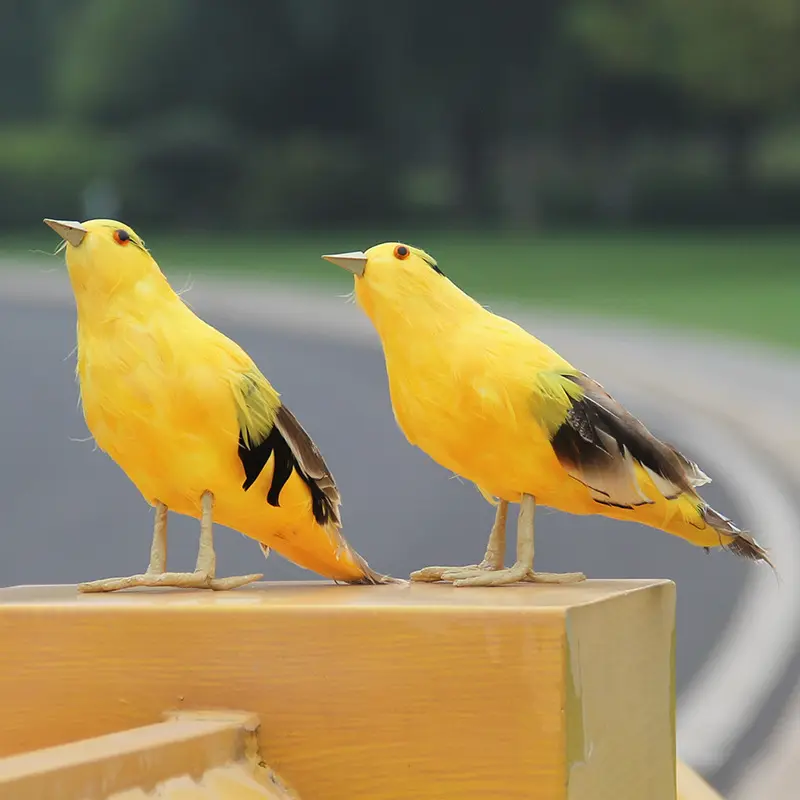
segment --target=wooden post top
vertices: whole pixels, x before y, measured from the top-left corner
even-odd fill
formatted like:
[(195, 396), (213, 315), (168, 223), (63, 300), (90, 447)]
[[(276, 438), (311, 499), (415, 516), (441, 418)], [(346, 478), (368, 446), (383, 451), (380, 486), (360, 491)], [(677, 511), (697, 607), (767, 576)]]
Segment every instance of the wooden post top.
[(538, 585), (524, 584), (506, 587), (455, 587), (445, 584), (414, 583), (409, 585), (363, 586), (337, 585), (323, 581), (261, 582), (231, 591), (215, 592), (207, 590), (139, 589), (103, 594), (80, 594), (75, 585), (35, 585), (0, 588), (0, 614), (17, 608), (44, 605), (75, 610), (85, 607), (109, 609), (135, 608), (139, 610), (171, 608), (183, 606), (234, 609), (260, 608), (345, 609), (403, 609), (411, 611), (478, 610), (561, 611), (609, 600), (634, 592), (673, 583), (664, 579), (617, 579), (613, 580), (588, 580), (579, 584), (557, 585)]

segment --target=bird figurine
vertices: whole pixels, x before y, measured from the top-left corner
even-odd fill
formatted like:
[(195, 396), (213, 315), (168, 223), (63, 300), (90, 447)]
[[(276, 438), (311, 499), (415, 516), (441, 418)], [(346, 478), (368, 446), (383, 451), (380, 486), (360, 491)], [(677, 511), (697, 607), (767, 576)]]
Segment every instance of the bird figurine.
[[(394, 417), (406, 438), (445, 468), (474, 483), (485, 499), (496, 506), (496, 515), (482, 563), (463, 567), (431, 566), (412, 573), (411, 580), (452, 582), (457, 586), (505, 585), (519, 582), (572, 583), (586, 579), (582, 573), (553, 574), (534, 571), (534, 515), (537, 504), (578, 515), (594, 514), (641, 523), (674, 534), (704, 549), (721, 545), (739, 556), (770, 563), (764, 548), (701, 499), (696, 488), (710, 481), (697, 465), (655, 436), (596, 382), (515, 323), (489, 311), (449, 280), (429, 253), (403, 243), (383, 243), (366, 250), (322, 256), (326, 260), (354, 274), (356, 302), (371, 321), (382, 344)], [(509, 503), (519, 503), (515, 564), (504, 568), (506, 522)]]
[[(215, 577), (214, 520), (258, 541), (266, 557), (272, 548), (297, 565), (339, 582), (371, 584), (395, 581), (374, 571), (345, 540), (340, 530), (340, 496), (333, 478), (317, 447), (251, 358), (240, 346), (194, 314), (170, 285), (138, 234), (124, 223), (104, 218), (81, 222), (44, 219), (45, 223), (61, 236), (77, 310), (77, 373), (85, 421), (98, 447), (108, 454), (122, 469), (156, 511), (149, 565), (145, 574), (99, 580), (78, 585), (82, 592), (105, 592), (137, 586), (232, 589), (262, 578), (261, 574)], [(194, 573), (167, 572), (167, 518), (169, 510), (200, 520), (199, 549)]]

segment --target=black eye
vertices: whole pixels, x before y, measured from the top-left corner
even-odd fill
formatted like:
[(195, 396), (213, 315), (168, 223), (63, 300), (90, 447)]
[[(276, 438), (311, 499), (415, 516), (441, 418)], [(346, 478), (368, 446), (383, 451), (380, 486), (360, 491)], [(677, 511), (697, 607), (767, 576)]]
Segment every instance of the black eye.
[(120, 244), (126, 244), (130, 239), (130, 235), (128, 231), (123, 229), (118, 229), (113, 234), (115, 241)]
[(409, 249), (404, 245), (397, 245), (394, 250), (394, 256), (399, 259), (402, 260), (408, 257), (410, 253)]

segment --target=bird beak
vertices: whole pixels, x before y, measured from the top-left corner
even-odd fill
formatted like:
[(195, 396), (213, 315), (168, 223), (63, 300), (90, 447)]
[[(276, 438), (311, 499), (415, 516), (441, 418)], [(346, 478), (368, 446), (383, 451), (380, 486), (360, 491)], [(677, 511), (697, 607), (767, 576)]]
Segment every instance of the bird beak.
[(68, 243), (75, 247), (80, 245), (88, 231), (82, 224), (76, 221), (62, 221), (45, 218), (43, 221), (64, 239)]
[(322, 258), (330, 262), (351, 272), (355, 275), (359, 277), (363, 276), (367, 262), (367, 257), (364, 252), (358, 251), (344, 253), (331, 255), (323, 255)]

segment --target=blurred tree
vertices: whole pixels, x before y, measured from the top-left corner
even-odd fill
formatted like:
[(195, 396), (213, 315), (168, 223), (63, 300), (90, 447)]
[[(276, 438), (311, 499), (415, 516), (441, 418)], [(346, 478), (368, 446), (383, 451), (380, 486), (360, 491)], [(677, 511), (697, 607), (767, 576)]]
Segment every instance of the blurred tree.
[(633, 208), (637, 157), (643, 145), (650, 141), (682, 140), (696, 131), (697, 119), (686, 97), (663, 76), (637, 73), (609, 76), (605, 70), (599, 70), (591, 53), (575, 45), (575, 39), (569, 28), (569, 18), (566, 14), (566, 30), (554, 41), (551, 71), (557, 76), (551, 83), (546, 102), (551, 111), (547, 114), (547, 135), (559, 143), (572, 164), (583, 167), (583, 183), (590, 186), (598, 217), (619, 221), (627, 221)]
[[(358, 24), (345, 3), (335, 9), (317, 0), (300, 3), (282, 0), (257, 5), (247, 0), (170, 0), (143, 4), (137, 0), (86, 0), (67, 30), (56, 80), (56, 95), (63, 116), (79, 124), (126, 131), (134, 143), (130, 162), (132, 190), (143, 196), (147, 185), (168, 201), (174, 217), (182, 213), (202, 225), (208, 203), (225, 208), (232, 223), (238, 210), (235, 199), (252, 161), (249, 154), (260, 149), (266, 136), (274, 140), (311, 133), (315, 137), (351, 137), (362, 147), (366, 164), (374, 164), (368, 153), (375, 106), (373, 77), (358, 48), (343, 46)], [(202, 189), (218, 192), (216, 204)], [(286, 176), (276, 175), (277, 183), (285, 183)], [(312, 190), (307, 181), (300, 192)], [(382, 192), (378, 181), (376, 205)]]
[(4, 0), (0, 6), (0, 98), (0, 120), (18, 122), (29, 119), (47, 117), (49, 110), (49, 79), (54, 66), (54, 51), (60, 26), (80, 4), (79, 0)]
[[(773, 218), (791, 188), (783, 175), (755, 175), (753, 150), (791, 111), (800, 90), (800, 0), (535, 0), (523, 5), (435, 0), (382, 4), (361, 0), (227, 0), (6, 0), (0, 4), (0, 200), (35, 180), (65, 202), (101, 185), (121, 200), (121, 213), (172, 225), (241, 226), (331, 224), (393, 219), (408, 224), (490, 224), (643, 219), (691, 219), (708, 207), (720, 219)], [(41, 190), (33, 186), (23, 193), (32, 209)]]
[(409, 0), (389, 6), (360, 0), (361, 18), (368, 20), (368, 36), (352, 46), (360, 53), (362, 66), (374, 75), (374, 92), (380, 104), (383, 136), (389, 150), (399, 161), (424, 158), (433, 151), (439, 160), (448, 163), (455, 177), (454, 212), (467, 222), (490, 219), (496, 212), (496, 160), (503, 144), (523, 120), (526, 132), (537, 117), (536, 108), (542, 82), (549, 77), (542, 71), (544, 44), (555, 34), (559, 7), (557, 0), (535, 0), (502, 14), (490, 2), (465, 5), (455, 0)]
[(574, 0), (571, 13), (571, 27), (610, 76), (619, 75), (635, 76), (650, 75), (670, 81), (695, 102), (708, 123), (720, 131), (726, 156), (726, 169), (733, 189), (747, 191), (751, 184), (753, 144), (762, 127), (774, 116), (796, 106), (800, 87), (800, 4), (795, 0), (605, 0)]

